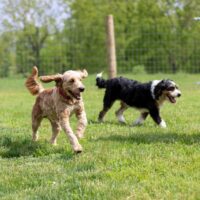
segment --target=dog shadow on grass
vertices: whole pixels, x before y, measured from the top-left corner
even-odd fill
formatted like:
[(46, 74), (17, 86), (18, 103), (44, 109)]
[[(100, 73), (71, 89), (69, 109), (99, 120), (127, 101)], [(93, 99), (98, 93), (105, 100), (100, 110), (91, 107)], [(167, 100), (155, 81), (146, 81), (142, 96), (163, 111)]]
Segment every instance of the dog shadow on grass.
[(126, 136), (122, 135), (117, 135), (103, 136), (96, 139), (96, 141), (109, 141), (122, 142), (120, 143), (127, 142), (141, 144), (161, 143), (171, 144), (176, 143), (180, 143), (188, 145), (199, 144), (200, 142), (200, 133), (191, 135), (184, 134), (180, 134), (168, 132), (169, 133), (154, 133), (136, 134)]
[(127, 126), (127, 124), (125, 123), (120, 122), (116, 121), (107, 121), (109, 120), (102, 122), (97, 121), (99, 120), (88, 120), (88, 124), (91, 125), (89, 124), (94, 125), (105, 125), (103, 126), (107, 125), (111, 125), (122, 126)]
[(56, 146), (51, 145), (48, 141), (40, 141), (34, 142), (30, 139), (32, 138), (15, 138), (17, 137), (12, 138), (12, 136), (8, 136), (2, 135), (4, 136), (0, 136), (0, 157), (5, 158), (11, 158), (25, 156), (31, 156), (36, 157), (47, 156), (51, 154), (57, 154), (66, 155), (62, 158), (67, 159), (69, 159), (73, 157), (73, 152), (71, 151), (66, 151), (65, 147), (59, 146), (60, 145)]
[[(199, 144), (200, 142), (200, 132), (198, 133), (188, 135), (190, 134), (188, 134), (182, 133), (184, 134), (178, 134), (174, 132), (154, 133), (150, 132), (146, 132), (146, 133), (139, 134), (141, 133), (136, 134), (124, 135), (117, 135), (102, 136), (94, 140), (97, 141), (110, 141), (123, 142), (127, 142), (141, 144), (161, 143), (180, 143), (188, 145), (197, 144)], [(125, 123), (120, 123), (116, 121), (116, 122), (111, 121), (107, 121), (102, 123), (94, 120), (90, 120), (89, 123), (93, 124), (106, 125), (110, 125), (125, 126), (131, 128), (133, 127), (133, 125), (129, 125)]]

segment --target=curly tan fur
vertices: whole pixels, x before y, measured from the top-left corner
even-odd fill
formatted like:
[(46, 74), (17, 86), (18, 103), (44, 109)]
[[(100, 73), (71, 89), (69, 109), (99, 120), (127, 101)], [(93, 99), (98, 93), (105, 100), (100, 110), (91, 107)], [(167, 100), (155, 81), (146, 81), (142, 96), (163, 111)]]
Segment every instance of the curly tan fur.
[[(28, 77), (25, 84), (29, 91), (34, 95), (38, 95), (32, 111), (32, 121), (33, 139), (35, 142), (38, 138), (38, 134), (37, 131), (43, 118), (47, 118), (50, 122), (52, 127), (52, 136), (50, 141), (52, 144), (56, 144), (56, 140), (59, 133), (62, 128), (68, 137), (72, 146), (73, 150), (76, 152), (82, 152), (82, 147), (79, 143), (78, 138), (82, 138), (87, 124), (87, 120), (83, 101), (80, 93), (84, 91), (84, 86), (81, 80), (87, 76), (86, 71), (67, 71), (63, 74), (44, 76), (40, 77), (43, 82), (47, 82), (56, 81), (56, 87), (49, 89), (43, 89), (42, 85), (37, 81), (38, 73), (37, 67), (34, 67), (31, 76)], [(76, 135), (74, 134), (69, 122), (70, 117), (74, 112), (78, 120)]]
[(41, 84), (37, 81), (38, 75), (38, 70), (36, 66), (34, 66), (32, 70), (32, 74), (28, 77), (25, 83), (26, 86), (29, 91), (32, 95), (36, 95), (43, 91), (44, 89)]

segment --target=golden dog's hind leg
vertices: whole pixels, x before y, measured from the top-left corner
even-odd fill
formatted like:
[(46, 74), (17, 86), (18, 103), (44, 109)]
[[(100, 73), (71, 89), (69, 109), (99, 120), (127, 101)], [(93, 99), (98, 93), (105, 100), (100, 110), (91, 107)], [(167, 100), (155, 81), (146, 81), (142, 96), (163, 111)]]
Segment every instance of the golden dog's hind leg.
[(57, 143), (57, 137), (60, 131), (61, 131), (61, 127), (59, 123), (60, 122), (50, 121), (51, 122), (52, 130), (52, 136), (50, 140), (51, 144), (56, 145)]
[(38, 139), (38, 133), (37, 131), (40, 125), (43, 118), (42, 116), (42, 112), (39, 106), (38, 99), (36, 99), (36, 102), (34, 106), (33, 105), (32, 116), (32, 139), (33, 141), (37, 141)]
[(37, 131), (41, 123), (42, 119), (42, 117), (33, 117), (32, 120), (32, 139), (33, 141), (37, 141), (38, 139), (38, 131)]

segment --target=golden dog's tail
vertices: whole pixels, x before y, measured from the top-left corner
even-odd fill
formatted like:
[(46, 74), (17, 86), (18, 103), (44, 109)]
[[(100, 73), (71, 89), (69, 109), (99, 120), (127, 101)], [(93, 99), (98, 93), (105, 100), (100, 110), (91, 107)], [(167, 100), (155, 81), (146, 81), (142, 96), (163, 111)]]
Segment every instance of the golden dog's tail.
[(36, 66), (34, 66), (32, 70), (32, 74), (28, 77), (25, 83), (25, 85), (29, 91), (32, 95), (38, 95), (40, 93), (44, 90), (43, 86), (37, 81), (38, 75), (38, 70)]

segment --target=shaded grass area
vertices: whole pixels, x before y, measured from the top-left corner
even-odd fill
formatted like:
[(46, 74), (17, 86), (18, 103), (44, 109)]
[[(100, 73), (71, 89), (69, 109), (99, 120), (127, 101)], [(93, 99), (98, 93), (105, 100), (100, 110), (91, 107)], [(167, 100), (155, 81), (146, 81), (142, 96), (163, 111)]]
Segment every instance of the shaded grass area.
[[(91, 75), (85, 80), (86, 90), (84, 94), (84, 100), (89, 123), (84, 138), (81, 143), (85, 151), (79, 155), (74, 154), (64, 133), (60, 133), (57, 146), (50, 146), (49, 141), (51, 134), (51, 129), (48, 121), (44, 120), (40, 129), (40, 139), (35, 143), (31, 141), (31, 111), (34, 99), (25, 89), (23, 79), (0, 79), (0, 177), (0, 199), (122, 199), (198, 199), (200, 195), (200, 146), (200, 118), (199, 114), (200, 106), (199, 100), (200, 86), (195, 83), (200, 79), (200, 75), (189, 75), (185, 74), (171, 75), (158, 74), (154, 75), (124, 75), (142, 81), (165, 78), (171, 78), (178, 83), (182, 92), (182, 96), (175, 105), (167, 103), (160, 112), (167, 124), (167, 129), (157, 128), (149, 116), (142, 127), (132, 127), (132, 122), (138, 117), (139, 113), (132, 109), (128, 109), (125, 113), (127, 124), (123, 126), (117, 122), (114, 113), (120, 104), (116, 103), (106, 116), (105, 123), (97, 123), (98, 113), (102, 107), (103, 91), (95, 88), (95, 75)], [(71, 123), (74, 130), (76, 126), (76, 120), (73, 116)]]

